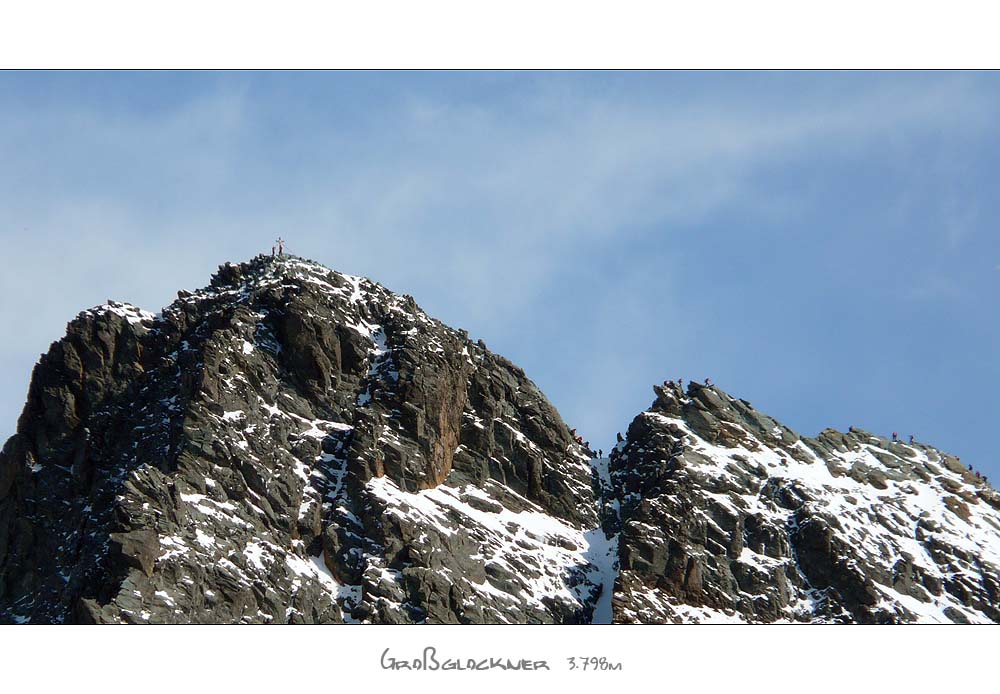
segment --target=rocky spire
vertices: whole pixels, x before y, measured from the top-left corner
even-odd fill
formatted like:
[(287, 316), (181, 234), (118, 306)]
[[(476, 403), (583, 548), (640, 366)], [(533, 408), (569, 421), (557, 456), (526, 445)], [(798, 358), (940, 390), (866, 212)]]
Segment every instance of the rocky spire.
[(452, 621), (577, 621), (589, 619), (599, 589), (583, 532), (596, 523), (590, 465), (557, 413), (521, 370), (421, 311), (412, 298), (393, 294), (379, 285), (288, 255), (222, 266), (205, 290), (183, 293), (157, 317), (117, 303), (82, 312), (36, 366), (24, 414), (0, 461), (0, 617), (8, 621)]

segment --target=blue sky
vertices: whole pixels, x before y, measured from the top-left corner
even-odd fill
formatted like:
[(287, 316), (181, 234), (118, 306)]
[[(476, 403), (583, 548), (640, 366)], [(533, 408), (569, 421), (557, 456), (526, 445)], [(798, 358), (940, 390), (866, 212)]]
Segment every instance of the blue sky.
[(525, 368), (568, 420), (604, 449), (652, 399), (652, 382), (706, 377), (804, 434), (853, 425), (887, 434), (893, 430), (938, 445), (1000, 479), (993, 435), (1000, 378), (996, 301), (1000, 271), (1000, 127), (1000, 75), (993, 73), (473, 73), (85, 73), (0, 72), (0, 239), (4, 249), (0, 282), (0, 436), (12, 433), (35, 361), (78, 311), (113, 297), (157, 311), (181, 288), (202, 287), (219, 264), (265, 252), (280, 233), (291, 251), (415, 296), (428, 312), (472, 334)]

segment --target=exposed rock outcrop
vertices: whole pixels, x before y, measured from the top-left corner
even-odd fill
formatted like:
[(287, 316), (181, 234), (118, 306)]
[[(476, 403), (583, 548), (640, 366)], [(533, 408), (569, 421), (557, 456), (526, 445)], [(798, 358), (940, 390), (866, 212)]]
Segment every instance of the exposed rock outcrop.
[(114, 302), (82, 313), (36, 366), (24, 414), (0, 461), (0, 617), (6, 621), (187, 622), (515, 622), (589, 621), (601, 586), (585, 533), (596, 524), (594, 485), (588, 458), (553, 408), (520, 369), (423, 313), (411, 298), (398, 296), (367, 280), (340, 274), (287, 255), (222, 267), (205, 290), (184, 293), (157, 317)]
[(656, 387), (656, 402), (632, 422), (625, 440), (611, 453), (610, 474), (621, 507), (620, 574), (614, 600), (615, 621), (648, 623), (702, 621), (820, 621), (876, 623), (920, 621), (999, 622), (998, 592), (1000, 564), (1000, 495), (952, 458), (926, 445), (893, 442), (856, 429), (846, 434), (827, 429), (814, 439), (804, 438), (718, 388), (691, 384), (685, 393), (672, 383)]
[(424, 313), (411, 298), (299, 258), (280, 255), (222, 267), (205, 290), (186, 292), (156, 316), (114, 301), (80, 314), (37, 364), (17, 432), (0, 451), (0, 622), (195, 623), (409, 623), (912, 622), (1000, 622), (1000, 495), (951, 457), (930, 446), (890, 441), (859, 430), (805, 438), (716, 387), (663, 385), (607, 459), (594, 459), (521, 369)]

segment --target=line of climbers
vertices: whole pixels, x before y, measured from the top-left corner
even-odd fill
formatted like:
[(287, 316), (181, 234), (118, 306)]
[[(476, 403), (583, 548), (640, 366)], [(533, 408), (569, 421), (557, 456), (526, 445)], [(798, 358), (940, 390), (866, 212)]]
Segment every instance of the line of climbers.
[[(583, 445), (592, 456), (594, 452), (590, 448), (589, 442), (584, 442), (577, 432), (575, 428), (570, 430), (571, 434), (577, 443)], [(676, 383), (670, 379), (663, 382), (663, 387), (677, 387), (683, 394), (683, 378), (678, 378)], [(976, 478), (988, 484), (988, 477), (973, 468), (970, 464), (968, 467), (969, 471), (975, 472)], [(610, 451), (609, 455), (612, 460), (616, 459), (618, 454), (617, 447)], [(893, 431), (891, 435), (893, 442), (899, 442), (899, 437), (898, 432)], [(621, 432), (618, 432), (616, 436), (618, 444), (624, 442), (624, 438)], [(704, 378), (704, 385), (708, 387), (712, 386), (710, 378)], [(914, 435), (910, 434), (908, 438), (909, 444), (914, 444)], [(603, 458), (603, 448), (597, 452), (597, 457)], [(855, 433), (855, 427), (849, 426), (848, 433)], [(955, 460), (960, 462), (960, 457), (956, 456)]]
[[(593, 455), (595, 451), (591, 450), (589, 441), (584, 441), (574, 427), (570, 432), (577, 444), (584, 446), (587, 452)], [(283, 255), (285, 241), (280, 235), (271, 249), (271, 256)], [(683, 394), (684, 390), (683, 384), (684, 378), (678, 378), (675, 384), (674, 380), (664, 380), (663, 387), (677, 387)], [(971, 464), (967, 468), (975, 473), (977, 479), (981, 479), (984, 483), (988, 482), (988, 477), (975, 470)], [(899, 442), (898, 432), (892, 431), (892, 442)], [(621, 444), (624, 440), (621, 432), (617, 432), (617, 442)], [(708, 387), (712, 386), (710, 378), (706, 377), (704, 381), (704, 386)], [(911, 433), (908, 438), (909, 444), (914, 444), (914, 437)], [(597, 458), (603, 458), (603, 449), (598, 449)], [(611, 456), (616, 458), (617, 448), (611, 451)], [(854, 426), (849, 426), (848, 433), (854, 433)], [(961, 460), (956, 456), (956, 462)]]
[(584, 446), (584, 447), (588, 453), (593, 454), (593, 452), (590, 447), (590, 441), (584, 441), (580, 435), (577, 432), (576, 428), (571, 428), (570, 433), (573, 438), (577, 444)]
[(969, 470), (975, 472), (977, 479), (981, 479), (984, 483), (988, 483), (988, 478), (985, 474), (981, 474), (978, 470), (974, 470), (971, 464), (967, 466)]
[[(974, 472), (977, 479), (981, 480), (985, 483), (988, 483), (988, 476), (975, 469), (970, 463), (968, 467), (969, 472)], [(891, 435), (893, 442), (899, 442), (898, 432), (893, 431)], [(914, 444), (914, 435), (910, 434), (908, 438), (909, 444)], [(850, 433), (856, 433), (854, 426), (849, 426), (848, 431)], [(961, 461), (960, 456), (955, 456), (956, 463)]]
[[(683, 378), (678, 378), (676, 383), (670, 379), (663, 382), (663, 387), (677, 387), (683, 393)], [(969, 471), (975, 472), (976, 478), (983, 481), (984, 483), (988, 483), (988, 477), (974, 469), (972, 465), (968, 466)], [(612, 460), (617, 458), (618, 451), (617, 447), (609, 453)], [(897, 431), (892, 432), (892, 442), (899, 442), (899, 436)], [(622, 443), (624, 439), (620, 431), (617, 434), (617, 443)], [(915, 443), (914, 434), (909, 434), (908, 441), (911, 445)], [(704, 386), (712, 386), (711, 382), (709, 378), (704, 378)], [(849, 433), (855, 433), (855, 429), (852, 425), (848, 427)], [(603, 457), (603, 451), (599, 451), (599, 457)], [(578, 443), (581, 443), (580, 437), (576, 437)], [(960, 457), (956, 456), (955, 460), (960, 462)], [(576, 436), (576, 430), (573, 428), (572, 433)], [(584, 445), (586, 445), (589, 451), (589, 443)]]
[[(672, 380), (666, 380), (662, 383), (664, 387), (672, 387), (676, 386), (682, 393), (684, 390), (683, 384), (684, 380), (683, 378), (678, 378), (676, 383)], [(713, 385), (710, 380), (711, 379), (706, 377), (703, 382), (704, 386), (709, 387)]]
[[(678, 378), (676, 383), (670, 379), (663, 382), (663, 387), (677, 387), (683, 394), (684, 390), (683, 387), (684, 378)], [(617, 446), (609, 452), (609, 457), (612, 461), (616, 460), (620, 452)], [(576, 429), (571, 429), (571, 433), (578, 443), (583, 443), (589, 451), (589, 443), (580, 441), (582, 440), (576, 433)], [(625, 440), (621, 432), (617, 432), (616, 437), (617, 444), (622, 444)], [(711, 379), (706, 377), (704, 380), (704, 386), (708, 387), (712, 387)], [(603, 449), (598, 450), (598, 457), (603, 459)]]

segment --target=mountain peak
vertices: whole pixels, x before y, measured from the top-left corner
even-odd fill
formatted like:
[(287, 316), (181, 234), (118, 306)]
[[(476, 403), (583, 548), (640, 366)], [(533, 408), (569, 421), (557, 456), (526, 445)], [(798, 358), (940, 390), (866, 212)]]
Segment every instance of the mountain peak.
[(597, 458), (519, 367), (423, 312), (412, 298), (293, 255), (222, 264), (204, 289), (183, 292), (157, 315), (114, 300), (80, 313), (37, 364), (16, 433), (0, 451), (0, 620), (10, 622), (500, 623), (663, 622), (1000, 622), (1000, 495), (956, 458), (924, 444), (894, 441), (857, 429), (802, 436), (715, 385), (663, 383), (608, 458)]
[[(686, 392), (670, 382), (654, 388), (658, 398), (630, 424), (627, 439), (612, 452), (610, 476), (621, 497), (621, 588), (616, 594), (616, 606), (622, 621), (838, 621), (881, 622), (906, 621), (997, 621), (997, 568), (1000, 564), (1000, 495), (955, 458), (925, 444), (906, 444), (854, 430), (845, 434), (828, 428), (815, 439), (805, 438), (716, 387), (691, 384)], [(667, 600), (650, 601), (649, 590), (655, 586), (672, 596)]]
[[(410, 297), (397, 295), (366, 279), (345, 275), (293, 256), (259, 256), (246, 263), (222, 265), (206, 289), (182, 293), (156, 317), (116, 302), (83, 313), (36, 367), (18, 433), (4, 449), (0, 472), (0, 614), (13, 621), (171, 622), (176, 621), (559, 621), (588, 618), (601, 590), (585, 529), (597, 523), (589, 458), (541, 392), (513, 365), (424, 313)], [(470, 577), (451, 586), (453, 600), (439, 603), (438, 569)], [(531, 598), (539, 589), (551, 598)]]

